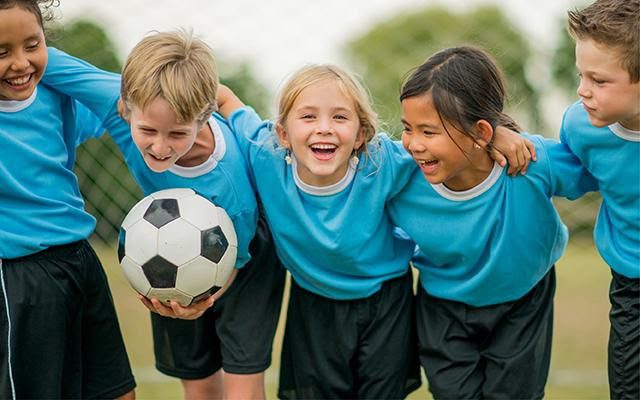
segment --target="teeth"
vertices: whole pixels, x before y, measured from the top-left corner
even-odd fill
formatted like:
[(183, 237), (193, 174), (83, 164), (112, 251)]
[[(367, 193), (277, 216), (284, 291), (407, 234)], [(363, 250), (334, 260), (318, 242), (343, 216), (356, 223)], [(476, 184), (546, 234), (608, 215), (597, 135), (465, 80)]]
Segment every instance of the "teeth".
[(28, 82), (30, 80), (31, 76), (32, 75), (28, 75), (20, 77), (11, 79), (6, 79), (7, 82), (12, 85), (21, 85)]
[(327, 150), (333, 149), (337, 148), (337, 146), (332, 144), (314, 144), (310, 146), (312, 149)]

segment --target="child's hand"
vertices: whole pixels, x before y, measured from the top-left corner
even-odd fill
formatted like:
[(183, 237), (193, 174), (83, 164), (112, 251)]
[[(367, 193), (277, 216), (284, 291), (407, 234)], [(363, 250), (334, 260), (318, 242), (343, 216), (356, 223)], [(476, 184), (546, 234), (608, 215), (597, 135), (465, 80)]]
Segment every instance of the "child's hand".
[(530, 160), (536, 161), (536, 154), (534, 144), (516, 132), (502, 126), (498, 126), (495, 130), (495, 135), (490, 154), (494, 160), (504, 167), (508, 161), (509, 166), (507, 173), (513, 176), (519, 173), (523, 175), (526, 173)]
[(188, 320), (193, 320), (198, 318), (204, 314), (204, 312), (214, 304), (215, 297), (211, 296), (206, 299), (186, 307), (181, 306), (180, 304), (174, 301), (171, 301), (170, 306), (167, 306), (155, 298), (149, 299), (139, 294), (138, 296), (141, 302), (151, 311), (163, 316), (173, 318), (178, 318)]

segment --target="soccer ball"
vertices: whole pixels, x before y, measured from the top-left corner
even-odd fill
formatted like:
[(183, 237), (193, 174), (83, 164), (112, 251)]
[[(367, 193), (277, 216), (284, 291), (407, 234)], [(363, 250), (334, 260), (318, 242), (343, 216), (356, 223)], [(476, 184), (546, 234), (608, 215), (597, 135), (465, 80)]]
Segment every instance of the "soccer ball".
[(154, 297), (163, 302), (177, 301), (181, 305), (186, 306), (205, 298), (219, 290), (228, 280), (233, 270), (237, 254), (237, 239), (233, 224), (226, 212), (192, 190), (184, 188), (163, 190), (153, 193), (139, 201), (129, 212), (122, 223), (119, 236), (118, 257), (125, 276), (136, 291), (148, 298)]

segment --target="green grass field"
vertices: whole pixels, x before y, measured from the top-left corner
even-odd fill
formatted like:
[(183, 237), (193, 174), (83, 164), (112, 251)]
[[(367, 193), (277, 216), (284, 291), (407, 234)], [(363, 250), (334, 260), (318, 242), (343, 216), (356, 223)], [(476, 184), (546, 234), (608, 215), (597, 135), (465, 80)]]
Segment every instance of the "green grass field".
[[(609, 270), (597, 253), (589, 239), (583, 241), (573, 240), (557, 267), (557, 285), (553, 350), (550, 375), (546, 392), (546, 399), (608, 399), (606, 369), (606, 350), (608, 331), (608, 286), (610, 279)], [(136, 391), (138, 399), (180, 399), (182, 395), (180, 382), (155, 372), (148, 312), (138, 300), (122, 274), (117, 261), (115, 249), (98, 245), (95, 246), (108, 274), (131, 361), (138, 384)], [(269, 399), (276, 399), (279, 359), (283, 318), (281, 318), (278, 335), (274, 344), (273, 363), (266, 373), (267, 395)], [(411, 395), (409, 399), (431, 399), (425, 381), (422, 387)]]

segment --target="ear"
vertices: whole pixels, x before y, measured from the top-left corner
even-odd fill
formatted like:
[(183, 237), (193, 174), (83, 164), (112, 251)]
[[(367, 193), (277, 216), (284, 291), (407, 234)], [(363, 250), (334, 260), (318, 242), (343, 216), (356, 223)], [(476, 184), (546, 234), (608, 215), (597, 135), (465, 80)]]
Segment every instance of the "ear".
[(484, 120), (478, 120), (475, 125), (477, 137), (477, 143), (481, 145), (483, 148), (487, 149), (488, 146), (492, 141), (494, 133), (494, 129), (488, 121)]
[(354, 144), (354, 150), (359, 150), (364, 144), (366, 139), (365, 135), (364, 128), (360, 128), (358, 132), (358, 134), (356, 140)]
[(282, 146), (288, 149), (290, 148), (290, 144), (288, 138), (288, 136), (286, 130), (282, 124), (280, 123), (276, 123), (275, 128), (277, 137), (280, 144)]
[(128, 122), (129, 122), (129, 111), (121, 97), (120, 97), (117, 103), (117, 106), (118, 112), (122, 119), (123, 119)]

